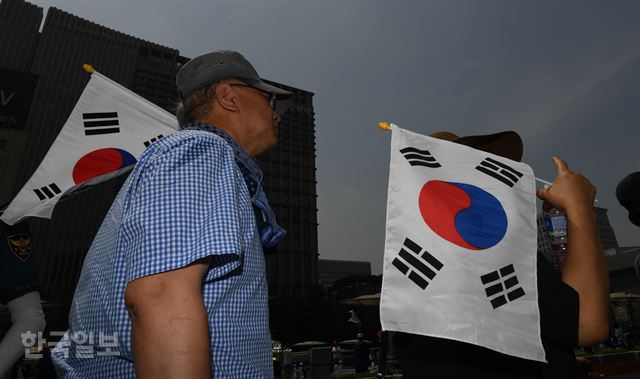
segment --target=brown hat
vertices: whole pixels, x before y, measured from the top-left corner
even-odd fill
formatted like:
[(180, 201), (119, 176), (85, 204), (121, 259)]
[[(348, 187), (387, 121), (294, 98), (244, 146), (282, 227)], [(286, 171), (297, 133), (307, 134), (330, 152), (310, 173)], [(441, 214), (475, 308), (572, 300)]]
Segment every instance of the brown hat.
[(521, 161), (523, 153), (523, 142), (519, 135), (513, 131), (507, 131), (493, 134), (461, 137), (449, 132), (444, 131), (431, 134), (431, 137), (449, 141), (461, 144), (480, 150), (491, 153), (516, 161)]

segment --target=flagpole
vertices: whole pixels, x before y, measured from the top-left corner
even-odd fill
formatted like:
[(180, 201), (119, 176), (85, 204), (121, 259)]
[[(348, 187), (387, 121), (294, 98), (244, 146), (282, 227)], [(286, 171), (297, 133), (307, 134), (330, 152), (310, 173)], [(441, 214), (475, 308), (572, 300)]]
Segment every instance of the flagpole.
[(92, 65), (88, 64), (83, 64), (82, 66), (85, 71), (90, 74), (93, 74), (95, 71), (94, 67)]
[[(550, 187), (554, 185), (552, 184), (554, 183), (535, 177), (535, 180), (543, 184), (545, 189)], [(594, 199), (594, 207), (597, 202), (598, 204), (598, 199)]]
[(535, 177), (535, 180), (539, 182), (540, 183), (544, 184), (546, 188), (547, 188), (553, 185), (554, 184), (550, 182), (539, 178)]
[(394, 127), (398, 125), (395, 125), (395, 124), (387, 122), (380, 122), (379, 121), (378, 126), (381, 130), (387, 131), (391, 131), (393, 126)]
[[(381, 130), (386, 131), (391, 131), (393, 127), (394, 127), (398, 126), (394, 124), (389, 122), (384, 121), (378, 123), (378, 126)], [(553, 185), (553, 183), (539, 178), (535, 176), (535, 180), (540, 183), (544, 184), (547, 188)]]

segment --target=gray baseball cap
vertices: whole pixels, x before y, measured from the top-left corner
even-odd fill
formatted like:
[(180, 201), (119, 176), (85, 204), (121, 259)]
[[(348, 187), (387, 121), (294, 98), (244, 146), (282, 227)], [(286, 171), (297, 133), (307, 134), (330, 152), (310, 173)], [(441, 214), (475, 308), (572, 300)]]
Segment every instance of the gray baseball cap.
[(276, 109), (280, 114), (284, 113), (289, 107), (293, 93), (266, 83), (261, 79), (253, 66), (240, 53), (233, 51), (221, 50), (203, 54), (192, 59), (185, 64), (178, 72), (176, 78), (176, 85), (181, 99), (185, 99), (196, 91), (222, 80), (229, 79), (239, 79), (257, 89), (276, 95), (277, 102)]

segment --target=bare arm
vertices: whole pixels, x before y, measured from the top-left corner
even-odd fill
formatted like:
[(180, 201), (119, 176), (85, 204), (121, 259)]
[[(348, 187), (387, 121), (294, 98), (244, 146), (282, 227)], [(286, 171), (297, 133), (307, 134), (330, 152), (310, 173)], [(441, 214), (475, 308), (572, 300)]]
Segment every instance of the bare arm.
[(11, 317), (12, 324), (10, 328), (1, 339), (0, 344), (0, 377), (4, 377), (9, 372), (13, 366), (25, 353), (25, 347), (22, 343), (22, 333), (29, 332), (35, 334), (44, 331), (46, 323), (42, 309), (40, 299), (39, 291), (33, 291), (7, 302), (7, 306)]
[(211, 366), (208, 319), (201, 292), (202, 281), (210, 263), (210, 259), (203, 259), (183, 268), (148, 276), (131, 281), (126, 287), (125, 298), (127, 309), (132, 321), (132, 335), (135, 370), (137, 378), (211, 378)]
[(554, 157), (557, 173), (554, 185), (547, 189), (538, 191), (538, 196), (566, 212), (568, 225), (568, 249), (565, 262), (561, 270), (561, 276), (563, 281), (577, 291), (579, 295), (579, 329), (578, 342), (579, 346), (590, 346), (605, 339), (608, 333), (609, 276), (597, 229), (597, 221), (593, 206), (596, 190), (594, 186), (581, 174), (569, 170), (565, 162), (558, 157)]

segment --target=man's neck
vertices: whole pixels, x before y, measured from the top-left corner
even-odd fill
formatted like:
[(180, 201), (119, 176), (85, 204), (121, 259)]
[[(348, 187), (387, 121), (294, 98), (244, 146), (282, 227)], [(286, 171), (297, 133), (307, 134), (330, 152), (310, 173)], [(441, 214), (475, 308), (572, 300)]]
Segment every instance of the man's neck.
[(197, 121), (211, 125), (223, 131), (237, 143), (243, 151), (249, 155), (249, 156), (254, 157), (256, 154), (253, 153), (246, 142), (242, 137), (236, 126), (225, 120), (219, 120), (212, 118), (205, 119), (197, 120)]

